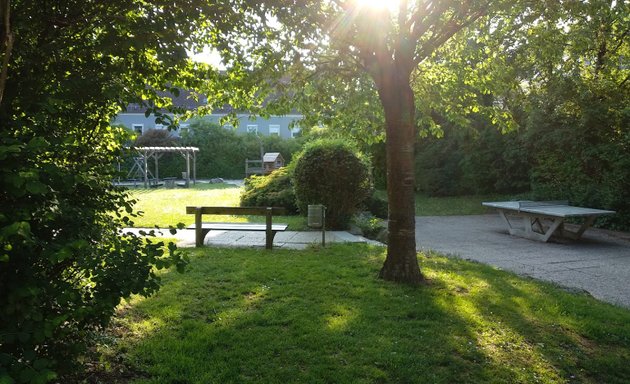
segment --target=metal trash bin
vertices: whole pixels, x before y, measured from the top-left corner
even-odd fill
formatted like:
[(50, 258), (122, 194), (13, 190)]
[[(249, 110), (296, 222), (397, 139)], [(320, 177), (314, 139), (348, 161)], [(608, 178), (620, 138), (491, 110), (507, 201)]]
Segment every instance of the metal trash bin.
[(308, 210), (307, 223), (308, 227), (320, 229), (324, 226), (324, 205), (308, 205)]

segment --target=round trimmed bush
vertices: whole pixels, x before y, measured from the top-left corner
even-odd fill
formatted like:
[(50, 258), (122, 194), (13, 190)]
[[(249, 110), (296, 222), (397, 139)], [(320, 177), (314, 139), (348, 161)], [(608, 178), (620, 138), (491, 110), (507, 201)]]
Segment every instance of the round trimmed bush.
[(296, 159), (293, 179), (298, 208), (302, 214), (307, 214), (309, 204), (322, 204), (327, 207), (326, 214), (326, 227), (330, 229), (346, 229), (352, 216), (359, 208), (366, 198), (370, 197), (372, 190), (372, 184), (368, 164), (358, 156), (351, 146), (339, 140), (319, 140), (308, 144), (300, 155)]

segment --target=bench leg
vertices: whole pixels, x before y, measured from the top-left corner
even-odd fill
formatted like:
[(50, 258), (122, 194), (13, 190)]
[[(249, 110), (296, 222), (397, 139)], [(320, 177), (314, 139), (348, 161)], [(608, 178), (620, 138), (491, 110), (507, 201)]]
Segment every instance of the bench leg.
[(273, 239), (275, 235), (275, 231), (272, 230), (272, 208), (268, 207), (266, 213), (266, 249), (272, 250), (273, 246)]
[(202, 223), (202, 212), (200, 208), (195, 209), (195, 231), (196, 247), (200, 247), (203, 246), (203, 242), (205, 235), (203, 232)]
[(266, 249), (270, 249), (269, 250), (273, 249), (273, 242), (275, 235), (277, 231), (272, 231), (269, 233), (267, 233), (266, 238)]

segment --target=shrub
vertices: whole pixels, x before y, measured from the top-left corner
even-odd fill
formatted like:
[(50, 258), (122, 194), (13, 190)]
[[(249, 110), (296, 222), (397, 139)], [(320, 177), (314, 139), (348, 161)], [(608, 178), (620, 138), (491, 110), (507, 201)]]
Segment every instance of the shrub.
[(381, 232), (386, 228), (382, 220), (374, 216), (368, 212), (362, 212), (354, 216), (352, 220), (357, 227), (360, 228), (363, 233), (363, 236), (370, 239), (376, 240)]
[(289, 170), (285, 166), (266, 176), (255, 176), (245, 179), (244, 190), (241, 195), (240, 202), (240, 206), (256, 206), (263, 207), (268, 206), (285, 207), (289, 213), (294, 214), (298, 212), (295, 195)]
[(197, 155), (197, 173), (198, 177), (210, 178), (220, 177), (225, 178), (243, 178), (245, 171), (245, 159), (255, 159), (260, 157), (260, 149), (257, 143), (246, 140), (246, 136), (237, 134), (234, 130), (224, 128), (215, 123), (203, 119), (199, 119), (191, 122), (189, 134), (183, 138), (185, 145), (198, 147), (199, 151)]
[(294, 180), (295, 191), (299, 210), (306, 215), (308, 204), (322, 204), (327, 207), (326, 226), (331, 229), (346, 229), (351, 217), (372, 191), (372, 184), (368, 164), (358, 157), (350, 146), (342, 141), (318, 140), (308, 144), (295, 161)]
[(386, 219), (388, 218), (388, 201), (373, 194), (365, 200), (364, 205), (367, 210), (368, 211), (377, 218)]
[(213, 178), (218, 177), (239, 179), (244, 177), (246, 159), (261, 159), (261, 149), (265, 152), (280, 152), (286, 161), (290, 161), (294, 153), (301, 149), (301, 140), (288, 140), (273, 136), (266, 136), (260, 137), (253, 133), (245, 134), (239, 134), (234, 130), (225, 128), (206, 119), (200, 118), (192, 121), (189, 128), (189, 133), (183, 135), (182, 141), (183, 145), (199, 147), (199, 151), (197, 155), (197, 176), (201, 178)]
[(165, 129), (149, 129), (136, 139), (134, 144), (136, 147), (149, 146), (159, 146), (163, 147), (172, 146), (179, 146), (179, 138), (177, 137), (171, 132)]
[[(4, 204), (0, 210), (0, 335), (0, 382), (13, 382), (6, 377), (20, 378), (20, 382), (47, 382), (74, 368), (75, 359), (86, 347), (93, 332), (107, 324), (121, 298), (134, 294), (149, 295), (158, 289), (159, 277), (153, 269), (176, 263), (180, 266), (182, 260), (171, 245), (169, 257), (163, 248), (164, 243), (150, 242), (132, 235), (120, 235), (120, 228), (133, 225), (125, 213), (132, 212), (132, 204), (125, 193), (110, 184), (115, 172), (109, 165), (120, 152), (114, 139), (109, 139), (108, 130), (99, 131), (101, 146), (86, 149), (74, 140), (62, 140), (83, 133), (58, 125), (50, 135), (52, 125), (48, 124), (39, 129), (40, 135), (22, 144), (0, 133), (0, 151), (3, 155), (0, 164), (0, 182)], [(52, 135), (70, 131), (69, 135), (57, 139)]]

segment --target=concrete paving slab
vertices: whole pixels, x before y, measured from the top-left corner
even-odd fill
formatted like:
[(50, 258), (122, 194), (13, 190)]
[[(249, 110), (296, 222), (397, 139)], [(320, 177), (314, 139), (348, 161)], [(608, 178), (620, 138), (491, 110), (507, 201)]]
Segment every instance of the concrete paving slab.
[(438, 252), (488, 264), (523, 275), (554, 282), (572, 289), (585, 291), (599, 299), (630, 308), (630, 234), (626, 233), (607, 231), (593, 228), (587, 230), (581, 240), (543, 243), (509, 235), (498, 215), (477, 215), (473, 216), (416, 217), (416, 238), (418, 250), (433, 250)]
[[(265, 247), (266, 236), (264, 232), (244, 231), (210, 231), (204, 240), (204, 244), (216, 246), (255, 247)], [(279, 248), (304, 249), (310, 246), (316, 246), (321, 245), (322, 236), (321, 231), (285, 231), (276, 233), (274, 240), (274, 247)], [(356, 236), (344, 231), (326, 231), (326, 244), (330, 243), (353, 242), (360, 243), (381, 244), (367, 239), (360, 236)]]

